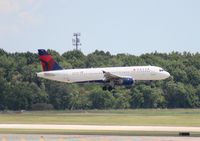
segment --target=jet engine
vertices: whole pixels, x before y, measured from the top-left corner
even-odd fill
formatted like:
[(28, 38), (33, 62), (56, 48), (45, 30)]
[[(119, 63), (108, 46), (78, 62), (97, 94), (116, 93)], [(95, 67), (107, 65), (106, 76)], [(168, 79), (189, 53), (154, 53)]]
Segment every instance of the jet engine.
[(134, 86), (135, 82), (135, 79), (134, 79), (131, 77), (122, 77), (122, 78), (114, 80), (115, 81), (110, 81), (110, 82), (103, 86), (103, 90), (107, 90), (111, 91), (115, 86), (115, 85), (124, 86), (127, 88), (131, 88), (133, 84)]
[(122, 78), (117, 81), (116, 84), (119, 85), (130, 86), (134, 84), (135, 82), (135, 80), (131, 77), (125, 77), (127, 78)]

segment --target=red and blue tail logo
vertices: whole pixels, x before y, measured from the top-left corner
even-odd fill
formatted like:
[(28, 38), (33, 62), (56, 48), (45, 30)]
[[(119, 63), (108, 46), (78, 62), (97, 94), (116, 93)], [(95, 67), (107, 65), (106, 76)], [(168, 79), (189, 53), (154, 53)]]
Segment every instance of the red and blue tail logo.
[(62, 70), (62, 67), (59, 66), (57, 62), (53, 59), (53, 57), (49, 54), (48, 53), (46, 50), (42, 49), (38, 49), (39, 58), (41, 62), (43, 70), (44, 71), (60, 70)]

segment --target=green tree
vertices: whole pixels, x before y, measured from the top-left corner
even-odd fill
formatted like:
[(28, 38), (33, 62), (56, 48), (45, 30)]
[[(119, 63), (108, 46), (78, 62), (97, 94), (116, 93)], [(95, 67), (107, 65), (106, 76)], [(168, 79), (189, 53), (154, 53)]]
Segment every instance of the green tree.
[(130, 105), (131, 97), (129, 93), (130, 93), (129, 90), (118, 89), (114, 91), (113, 94), (115, 98), (115, 102), (114, 107), (116, 109), (125, 109), (130, 108)]
[(90, 96), (89, 94), (89, 98), (91, 101), (91, 108), (94, 109), (109, 109), (113, 108), (114, 102), (115, 104), (115, 99), (112, 93), (108, 91), (103, 91), (101, 89), (91, 92)]
[(85, 59), (86, 59), (83, 53), (79, 50), (72, 50), (74, 51), (69, 51), (65, 53), (62, 55), (65, 59), (65, 60), (71, 64), (73, 68), (81, 68), (85, 67)]

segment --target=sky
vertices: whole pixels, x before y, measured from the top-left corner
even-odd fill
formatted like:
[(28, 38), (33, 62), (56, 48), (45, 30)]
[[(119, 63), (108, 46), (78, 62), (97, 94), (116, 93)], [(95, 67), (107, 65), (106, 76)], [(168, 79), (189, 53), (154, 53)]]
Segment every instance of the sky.
[(184, 51), (195, 53), (200, 51), (200, 0), (0, 0), (0, 48), (2, 48), (8, 52), (26, 52), (28, 51), (36, 53), (38, 49), (52, 49), (57, 51), (61, 54), (75, 48), (72, 44), (72, 39), (74, 31), (82, 33), (80, 39), (82, 44), (81, 51), (86, 54), (92, 53), (97, 49), (99, 50), (108, 51), (112, 54), (123, 53), (138, 55), (154, 52), (169, 53), (173, 51), (183, 52)]

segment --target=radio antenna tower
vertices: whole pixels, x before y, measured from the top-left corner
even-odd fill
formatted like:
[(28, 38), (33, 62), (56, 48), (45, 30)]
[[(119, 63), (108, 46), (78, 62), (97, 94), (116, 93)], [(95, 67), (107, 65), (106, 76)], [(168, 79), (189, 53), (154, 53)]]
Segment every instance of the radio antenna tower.
[(80, 38), (79, 38), (81, 35), (81, 33), (75, 33), (73, 34), (74, 38), (72, 40), (73, 47), (74, 45), (76, 48), (77, 51), (78, 49), (78, 47), (82, 45), (80, 42)]

